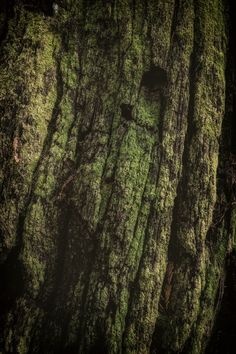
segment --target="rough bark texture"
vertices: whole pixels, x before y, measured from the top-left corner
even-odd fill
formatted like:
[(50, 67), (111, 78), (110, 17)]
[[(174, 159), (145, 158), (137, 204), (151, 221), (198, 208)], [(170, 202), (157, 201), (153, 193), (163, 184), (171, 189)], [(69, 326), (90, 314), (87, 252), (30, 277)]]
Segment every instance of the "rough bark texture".
[[(217, 333), (216, 315), (228, 310), (219, 310), (224, 290), (224, 280), (227, 268), (235, 281), (235, 231), (236, 227), (235, 190), (236, 149), (233, 143), (235, 104), (234, 61), (231, 47), (229, 4), (222, 0), (153, 0), (139, 1), (117, 0), (103, 1), (63, 0), (57, 1), (0, 1), (0, 42), (1, 198), (0, 214), (1, 232), (0, 261), (1, 284), (0, 353), (24, 353), (137, 354), (183, 353), (194, 354), (217, 351), (212, 333)], [(236, 292), (232, 287), (231, 296), (235, 296)], [(230, 266), (225, 268), (226, 258)]]

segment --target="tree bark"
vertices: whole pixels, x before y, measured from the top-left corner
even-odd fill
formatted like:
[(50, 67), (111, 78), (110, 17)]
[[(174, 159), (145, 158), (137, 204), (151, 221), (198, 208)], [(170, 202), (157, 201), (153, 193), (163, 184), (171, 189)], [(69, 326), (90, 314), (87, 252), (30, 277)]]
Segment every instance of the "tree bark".
[[(217, 318), (225, 312), (220, 303), (230, 306), (224, 291), (226, 273), (232, 282), (236, 273), (235, 248), (236, 215), (235, 202), (236, 167), (235, 126), (235, 72), (230, 3), (222, 0), (204, 0), (88, 1), (77, 0), (43, 1), (16, 0), (0, 2), (0, 37), (1, 203), (0, 222), (1, 226), (0, 269), (1, 282), (0, 353), (28, 353), (133, 354), (216, 353)], [(231, 296), (235, 301), (236, 289), (231, 287)]]

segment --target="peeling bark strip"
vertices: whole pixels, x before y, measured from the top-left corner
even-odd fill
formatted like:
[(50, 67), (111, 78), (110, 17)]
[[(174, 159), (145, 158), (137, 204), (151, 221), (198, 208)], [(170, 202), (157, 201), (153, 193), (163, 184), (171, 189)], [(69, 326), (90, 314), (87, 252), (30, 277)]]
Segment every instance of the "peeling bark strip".
[(0, 332), (0, 352), (19, 354), (75, 354), (144, 354), (205, 353), (223, 294), (227, 253), (235, 254), (234, 243), (236, 219), (235, 202), (235, 147), (231, 130), (235, 113), (235, 71), (233, 54), (226, 50), (232, 41), (229, 36), (230, 20), (227, 1), (217, 0), (103, 1), (61, 0), (56, 2), (14, 0), (7, 11), (6, 1), (0, 5), (0, 49), (1, 193), (0, 216), (1, 233), (0, 256)]

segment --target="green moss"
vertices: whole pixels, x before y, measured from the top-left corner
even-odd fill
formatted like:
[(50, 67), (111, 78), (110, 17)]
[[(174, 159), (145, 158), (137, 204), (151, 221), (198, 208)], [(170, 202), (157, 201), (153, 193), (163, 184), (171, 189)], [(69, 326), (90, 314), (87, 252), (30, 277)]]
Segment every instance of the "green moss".
[[(48, 346), (53, 353), (64, 338), (64, 346), (73, 345), (82, 353), (90, 350), (102, 338), (110, 353), (148, 353), (158, 314), (158, 305), (167, 263), (171, 229), (176, 229), (174, 235), (179, 251), (184, 254), (175, 267), (169, 301), (170, 316), (164, 316), (161, 320), (165, 330), (163, 342), (167, 352), (181, 351), (192, 332), (196, 333), (196, 339), (192, 346), (197, 353), (213, 313), (213, 301), (225, 253), (225, 243), (217, 245), (215, 260), (209, 260), (204, 240), (209, 227), (216, 198), (216, 171), (218, 163), (218, 140), (221, 130), (222, 102), (224, 98), (224, 47), (220, 45), (223, 31), (220, 11), (216, 1), (195, 4), (196, 14), (192, 1), (180, 2), (175, 15), (173, 1), (146, 2), (123, 2), (104, 4), (100, 1), (92, 4), (66, 2), (52, 18), (21, 10), (10, 23), (8, 41), (3, 52), (9, 63), (1, 67), (2, 79), (0, 96), (5, 106), (10, 107), (5, 116), (5, 125), (16, 110), (15, 128), (4, 132), (3, 146), (8, 150), (14, 136), (17, 149), (15, 159), (10, 156), (5, 166), (8, 176), (13, 175), (14, 190), (4, 190), (8, 204), (1, 214), (4, 221), (8, 218), (12, 225), (6, 227), (6, 246), (10, 249), (14, 243), (18, 213), (24, 211), (20, 226), (23, 230), (19, 258), (23, 265), (24, 286), (28, 291), (10, 313), (23, 313), (14, 329), (9, 319), (6, 344), (11, 352), (27, 353), (32, 329), (34, 333), (32, 345), (37, 352), (37, 343)], [(155, 65), (167, 73), (165, 86), (154, 91), (143, 85), (142, 76)], [(197, 66), (193, 85), (189, 88), (190, 60), (193, 48), (193, 33), (194, 15), (195, 19)], [(180, 194), (179, 215), (176, 228), (171, 226), (181, 172), (187, 192), (184, 196)], [(52, 310), (38, 319), (38, 300), (46, 303), (51, 294), (55, 296)], [(132, 113), (129, 118), (121, 114), (123, 103), (132, 107)], [(193, 114), (188, 121), (189, 92), (191, 97), (190, 103)], [(49, 333), (47, 338), (41, 335), (44, 324)], [(198, 314), (202, 306), (202, 319)], [(20, 200), (14, 198), (20, 193)]]
[[(2, 213), (4, 218), (6, 213), (12, 221), (11, 227), (8, 231), (6, 242), (8, 250), (14, 245), (15, 239), (18, 211), (23, 209), (25, 196), (28, 194), (33, 176), (34, 171), (39, 160), (56, 99), (56, 74), (55, 70), (56, 64), (55, 58), (58, 44), (58, 38), (53, 34), (49, 24), (41, 16), (26, 12), (19, 8), (20, 14), (16, 25), (15, 19), (10, 20), (7, 40), (3, 50), (3, 58), (7, 58), (7, 65), (2, 65), (0, 69), (1, 77), (0, 97), (5, 111), (2, 118), (3, 126), (7, 120), (13, 120), (14, 131), (13, 138), (10, 132), (12, 128), (8, 131), (3, 129), (3, 145), (13, 153), (9, 158), (5, 173), (9, 172), (12, 176), (11, 179), (12, 189), (16, 192), (21, 191), (20, 197), (15, 200), (14, 196), (11, 202), (17, 206), (17, 212), (9, 207), (11, 203), (2, 206)], [(18, 152), (14, 152), (14, 147), (14, 143)]]

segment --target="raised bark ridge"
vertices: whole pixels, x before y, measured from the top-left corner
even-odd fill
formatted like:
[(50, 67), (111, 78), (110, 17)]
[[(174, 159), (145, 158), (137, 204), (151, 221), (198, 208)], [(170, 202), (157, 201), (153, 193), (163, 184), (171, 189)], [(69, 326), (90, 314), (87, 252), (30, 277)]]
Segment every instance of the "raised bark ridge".
[(229, 120), (225, 114), (225, 100), (231, 108), (233, 98), (229, 88), (226, 96), (227, 8), (220, 0), (136, 1), (93, 1), (89, 2), (64, 0), (57, 3), (14, 1), (10, 11), (2, 11), (0, 25), (1, 42), (0, 85), (1, 137), (1, 266), (1, 303), (4, 308), (1, 317), (1, 352), (9, 353), (204, 353), (222, 293), (225, 256), (232, 247), (235, 233), (235, 214), (233, 210), (234, 166), (235, 157), (230, 151)]

